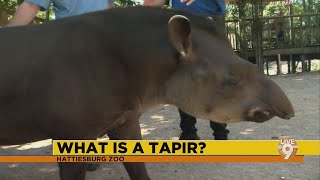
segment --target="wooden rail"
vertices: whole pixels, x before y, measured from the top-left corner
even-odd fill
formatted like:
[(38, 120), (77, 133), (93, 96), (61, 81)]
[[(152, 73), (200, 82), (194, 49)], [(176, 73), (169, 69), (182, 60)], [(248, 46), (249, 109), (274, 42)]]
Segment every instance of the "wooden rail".
[[(311, 17), (319, 20), (315, 22), (320, 22), (320, 18), (320, 13), (312, 13), (314, 14), (291, 15), (285, 16), (265, 17), (259, 18), (262, 23), (262, 45), (263, 49), (286, 48), (299, 48), (309, 46), (315, 46), (320, 45), (320, 23), (308, 24), (308, 23), (303, 20), (309, 18)], [(232, 47), (236, 50), (240, 50), (239, 29), (240, 24), (239, 23), (240, 20), (226, 20), (227, 31), (228, 37), (231, 43)], [(252, 34), (254, 34), (253, 29), (253, 18), (247, 18), (244, 23), (246, 24), (245, 30), (246, 36), (245, 34), (247, 49), (252, 49), (253, 39)], [(272, 29), (272, 21), (277, 20), (283, 20), (283, 29), (284, 40), (282, 43), (277, 37), (277, 33), (275, 29)], [(296, 25), (298, 21), (298, 26)]]

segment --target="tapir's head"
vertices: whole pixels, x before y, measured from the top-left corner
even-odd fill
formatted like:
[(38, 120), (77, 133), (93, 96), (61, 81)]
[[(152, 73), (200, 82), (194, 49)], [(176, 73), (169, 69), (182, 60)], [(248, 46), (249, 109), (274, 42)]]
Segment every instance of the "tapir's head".
[(267, 78), (263, 73), (259, 72), (256, 66), (242, 59), (235, 54), (228, 41), (224, 33), (219, 33), (218, 29), (214, 30), (210, 32), (193, 25), (185, 16), (176, 15), (171, 18), (168, 24), (168, 31), (170, 42), (175, 49), (180, 53), (180, 60), (175, 73), (166, 85), (166, 97), (170, 103), (174, 104), (186, 112), (196, 117), (207, 119), (218, 122), (225, 123), (244, 121), (264, 122), (276, 116), (285, 119), (289, 119), (294, 116), (294, 111), (292, 106), (286, 95), (277, 84)]

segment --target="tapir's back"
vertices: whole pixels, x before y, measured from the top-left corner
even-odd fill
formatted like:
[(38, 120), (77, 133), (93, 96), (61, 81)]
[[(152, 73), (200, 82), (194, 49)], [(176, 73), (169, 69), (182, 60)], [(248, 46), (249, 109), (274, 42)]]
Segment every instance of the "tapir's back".
[[(169, 42), (167, 24), (171, 16), (177, 13), (175, 12), (156, 8), (119, 8), (76, 16), (45, 23), (41, 25), (7, 28), (0, 29), (0, 46), (1, 52), (0, 63), (0, 120), (4, 129), (0, 129), (0, 137), (12, 137), (15, 132), (13, 128), (25, 133), (26, 137), (20, 137), (18, 143), (31, 141), (37, 138), (42, 138), (44, 134), (51, 138), (55, 134), (61, 135), (71, 133), (75, 135), (82, 132), (80, 127), (93, 128), (85, 132), (91, 133), (97, 131), (95, 127), (106, 127), (125, 111), (135, 109), (137, 99), (149, 93), (147, 86), (155, 89), (171, 76), (177, 66), (176, 52)], [(205, 19), (193, 16), (189, 16), (197, 20), (196, 25), (203, 28), (209, 27)], [(67, 133), (66, 129), (77, 131)], [(41, 128), (41, 133), (36, 131)]]

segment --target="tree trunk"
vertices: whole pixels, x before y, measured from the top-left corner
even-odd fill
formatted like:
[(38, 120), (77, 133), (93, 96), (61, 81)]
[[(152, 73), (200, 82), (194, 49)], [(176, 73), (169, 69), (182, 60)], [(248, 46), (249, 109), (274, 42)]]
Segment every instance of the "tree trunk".
[(5, 26), (8, 22), (8, 15), (6, 11), (0, 10), (0, 26)]
[(246, 25), (245, 18), (246, 18), (245, 13), (244, 6), (245, 8), (245, 2), (244, 0), (241, 0), (237, 1), (239, 12), (239, 32), (240, 40), (239, 38), (240, 46), (240, 56), (245, 59), (248, 59), (247, 50), (247, 43), (245, 35), (245, 29)]
[[(311, 25), (312, 27), (311, 22), (311, 16), (307, 16), (307, 26), (306, 24), (307, 30), (307, 45), (311, 45), (311, 27), (312, 29)], [(307, 12), (305, 12), (305, 14), (310, 13), (311, 13), (311, 5), (312, 7), (311, 2), (311, 0), (308, 0)]]
[(263, 15), (262, 0), (252, 1), (254, 7), (254, 11), (253, 18), (254, 16), (253, 24), (253, 28), (252, 33), (254, 34), (253, 38), (254, 37), (253, 41), (254, 43), (254, 47), (256, 62), (258, 69), (262, 71), (264, 70), (263, 65), (264, 63), (263, 58), (262, 39), (262, 24), (261, 19)]

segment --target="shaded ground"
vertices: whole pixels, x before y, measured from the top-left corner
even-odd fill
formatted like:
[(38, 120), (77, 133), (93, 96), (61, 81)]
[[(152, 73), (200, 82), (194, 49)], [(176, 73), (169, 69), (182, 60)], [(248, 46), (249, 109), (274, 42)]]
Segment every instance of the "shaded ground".
[[(320, 105), (320, 75), (318, 71), (313, 73), (300, 74), (278, 77), (270, 77), (274, 80), (284, 89), (293, 103), (296, 113), (296, 117), (289, 121), (281, 120), (277, 118), (262, 124), (259, 124), (247, 122), (231, 124), (227, 127), (231, 130), (229, 138), (236, 140), (258, 139), (267, 140), (281, 136), (291, 136), (296, 139), (320, 139), (319, 131), (320, 117), (319, 113)], [(160, 180), (164, 179), (169, 180), (191, 179), (198, 180), (202, 179), (227, 180), (249, 180), (253, 179), (270, 180), (284, 179), (293, 180), (320, 180), (320, 170), (319, 157), (315, 156), (305, 157), (305, 163), (198, 163), (148, 163), (147, 167), (150, 177), (154, 180)], [(174, 106), (164, 106), (152, 110), (146, 113), (141, 119), (142, 132), (144, 139), (176, 139), (180, 132), (179, 127), (179, 120), (177, 110)], [(56, 163), (0, 163), (0, 180), (53, 180), (58, 179), (58, 169)], [(46, 141), (40, 142), (22, 146), (0, 147), (0, 155), (51, 155), (50, 139)], [(98, 180), (107, 179), (111, 180), (122, 179), (129, 179), (125, 170), (121, 163), (103, 163), (102, 168), (95, 172), (91, 172), (87, 174), (87, 179)], [(199, 120), (197, 125), (201, 139), (213, 139), (212, 132), (209, 126), (209, 122), (204, 120)]]

